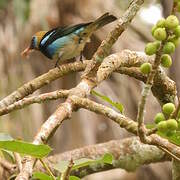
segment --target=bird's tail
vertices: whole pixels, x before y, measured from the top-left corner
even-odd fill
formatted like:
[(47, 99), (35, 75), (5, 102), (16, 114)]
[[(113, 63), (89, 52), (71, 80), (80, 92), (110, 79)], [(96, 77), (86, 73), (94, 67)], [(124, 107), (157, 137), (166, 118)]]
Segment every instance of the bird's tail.
[(96, 30), (106, 25), (107, 24), (112, 22), (116, 20), (117, 18), (115, 16), (108, 13), (106, 13), (104, 14), (89, 25), (89, 27), (94, 29), (95, 30)]

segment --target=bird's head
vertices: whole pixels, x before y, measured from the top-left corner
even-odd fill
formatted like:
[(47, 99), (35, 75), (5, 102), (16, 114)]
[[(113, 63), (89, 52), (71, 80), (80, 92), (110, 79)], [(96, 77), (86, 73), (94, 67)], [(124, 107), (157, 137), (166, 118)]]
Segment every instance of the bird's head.
[(32, 39), (30, 45), (20, 54), (23, 56), (27, 57), (31, 51), (32, 52), (34, 50), (39, 50), (39, 46), (40, 42), (43, 37), (47, 32), (48, 31), (40, 31), (38, 32), (32, 36)]

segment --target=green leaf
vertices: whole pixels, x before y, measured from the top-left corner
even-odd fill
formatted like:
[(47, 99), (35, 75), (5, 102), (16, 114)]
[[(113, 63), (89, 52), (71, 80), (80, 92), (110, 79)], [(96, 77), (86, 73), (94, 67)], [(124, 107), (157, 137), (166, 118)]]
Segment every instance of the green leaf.
[(107, 164), (112, 164), (112, 162), (114, 158), (112, 154), (108, 153), (104, 154), (104, 155), (102, 159), (103, 162)]
[(170, 142), (176, 144), (178, 146), (180, 146), (180, 131), (173, 131), (165, 133), (158, 131), (157, 130), (157, 134), (162, 137), (169, 140)]
[(8, 161), (12, 163), (15, 163), (14, 155), (11, 151), (3, 150), (4, 149), (0, 150), (0, 152), (2, 152), (3, 157)]
[(110, 98), (104, 95), (103, 95), (96, 91), (92, 90), (91, 93), (91, 94), (101, 98), (103, 100), (107, 102), (117, 109), (119, 111), (122, 113), (123, 113), (124, 109), (123, 105), (121, 103), (112, 101)]
[(97, 160), (94, 160), (86, 158), (82, 158), (77, 160), (76, 161), (75, 159), (74, 164), (72, 169), (76, 169), (87, 166), (95, 162)]
[(70, 175), (69, 180), (80, 180), (80, 178), (76, 176), (71, 176)]
[(26, 142), (18, 140), (13, 140), (9, 135), (5, 136), (1, 134), (0, 135), (0, 148), (4, 150), (15, 152), (19, 153), (24, 154), (30, 155), (37, 158), (42, 158), (46, 156), (50, 153), (51, 149), (48, 145), (35, 145), (31, 143)]
[[(112, 162), (114, 158), (112, 154), (108, 153), (105, 153), (103, 157), (95, 159), (95, 160), (87, 158), (83, 158), (76, 160), (74, 160), (74, 164), (72, 168), (72, 170), (74, 170), (84, 167), (94, 164), (106, 163), (107, 164), (112, 164)], [(69, 161), (61, 161), (57, 163), (54, 167), (56, 170), (62, 173), (64, 173), (68, 167), (69, 163)]]
[(40, 172), (34, 172), (32, 178), (32, 179), (39, 180), (52, 180), (54, 179), (50, 176), (44, 173)]

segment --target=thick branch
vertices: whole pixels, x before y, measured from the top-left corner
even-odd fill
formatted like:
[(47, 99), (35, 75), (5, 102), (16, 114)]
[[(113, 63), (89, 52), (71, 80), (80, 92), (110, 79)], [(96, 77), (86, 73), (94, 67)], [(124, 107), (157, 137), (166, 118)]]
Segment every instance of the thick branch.
[[(119, 140), (115, 140), (100, 144), (92, 145), (73, 150), (72, 151), (68, 151), (64, 153), (47, 158), (46, 162), (53, 170), (53, 165), (63, 160), (68, 161), (72, 160), (70, 159), (76, 160), (81, 158), (85, 158), (96, 159), (103, 156), (106, 153), (110, 153), (114, 156), (114, 160), (112, 165), (104, 165), (106, 164), (99, 166), (93, 165), (78, 169), (79, 170), (73, 171), (72, 170), (72, 174), (82, 177), (88, 175), (92, 173), (103, 171), (116, 168), (120, 168), (124, 169), (128, 171), (134, 171), (139, 167), (142, 165), (146, 164), (159, 162), (169, 160), (169, 157), (165, 155), (165, 153), (156, 147), (154, 146), (146, 145), (141, 143), (137, 137), (126, 138), (128, 139)], [(37, 164), (36, 169), (37, 170), (44, 171), (44, 168), (40, 165), (42, 164)], [(58, 173), (55, 170), (54, 173)]]
[[(79, 159), (84, 158), (96, 159), (103, 156), (105, 153), (109, 153), (113, 155), (114, 159), (112, 165), (106, 165), (104, 164), (100, 166), (93, 165), (84, 167), (70, 173), (73, 175), (76, 175), (80, 177), (82, 177), (96, 172), (100, 172), (116, 168), (120, 168), (124, 169), (128, 171), (134, 171), (139, 167), (145, 164), (167, 161), (171, 159), (162, 151), (156, 147), (154, 146), (142, 144), (137, 137), (130, 137), (132, 138), (128, 138), (121, 140), (115, 140), (104, 143), (87, 146), (77, 149), (75, 149), (71, 151), (67, 151), (63, 153), (48, 157), (48, 158), (44, 159), (44, 162), (50, 167), (53, 172), (54, 175), (59, 176), (58, 172), (54, 169), (54, 165), (58, 163), (60, 163), (60, 161), (70, 161), (71, 159), (75, 160)], [(40, 171), (45, 172), (46, 170), (43, 165), (39, 162), (37, 162), (35, 167), (35, 171)], [(15, 165), (10, 165), (14, 168), (11, 173), (16, 173), (17, 169)], [(80, 172), (85, 172), (83, 173)]]

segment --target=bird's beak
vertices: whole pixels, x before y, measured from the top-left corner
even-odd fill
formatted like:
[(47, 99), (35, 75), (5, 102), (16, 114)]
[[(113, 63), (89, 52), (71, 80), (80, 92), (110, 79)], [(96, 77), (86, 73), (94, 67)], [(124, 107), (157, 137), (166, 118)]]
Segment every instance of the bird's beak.
[(29, 53), (33, 51), (32, 47), (31, 49), (30, 47), (31, 46), (27, 47), (24, 51), (21, 52), (21, 56), (26, 57), (28, 57)]

